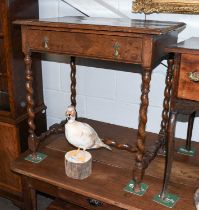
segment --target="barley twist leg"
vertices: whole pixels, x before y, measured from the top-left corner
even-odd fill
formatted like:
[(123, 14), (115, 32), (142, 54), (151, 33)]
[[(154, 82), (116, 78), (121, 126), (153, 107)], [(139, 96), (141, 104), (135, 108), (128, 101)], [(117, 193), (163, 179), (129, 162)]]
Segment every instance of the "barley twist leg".
[(137, 146), (138, 150), (136, 156), (135, 163), (133, 171), (133, 178), (135, 182), (135, 186), (134, 190), (136, 191), (140, 191), (140, 184), (143, 178), (144, 174), (144, 169), (142, 161), (143, 161), (143, 157), (145, 153), (145, 138), (146, 134), (145, 131), (147, 120), (147, 111), (149, 102), (148, 95), (150, 90), (151, 70), (149, 69), (144, 69), (142, 76), (142, 85), (141, 92), (142, 90), (141, 98), (141, 102), (139, 114), (139, 122), (137, 140)]

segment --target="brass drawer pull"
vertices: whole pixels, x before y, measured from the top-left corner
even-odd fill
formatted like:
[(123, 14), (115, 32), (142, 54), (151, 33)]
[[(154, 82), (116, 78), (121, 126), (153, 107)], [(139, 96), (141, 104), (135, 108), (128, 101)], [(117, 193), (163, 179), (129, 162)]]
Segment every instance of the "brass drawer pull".
[(48, 43), (49, 45), (49, 41), (48, 37), (44, 37), (44, 40), (43, 45), (45, 49), (49, 49)]
[(95, 199), (89, 198), (87, 200), (90, 205), (95, 207), (99, 207), (103, 206), (103, 203), (102, 202)]
[(188, 75), (189, 79), (194, 82), (199, 82), (199, 72), (189, 72)]
[(119, 57), (119, 53), (120, 45), (118, 42), (116, 42), (113, 47), (114, 47), (114, 57), (117, 58)]

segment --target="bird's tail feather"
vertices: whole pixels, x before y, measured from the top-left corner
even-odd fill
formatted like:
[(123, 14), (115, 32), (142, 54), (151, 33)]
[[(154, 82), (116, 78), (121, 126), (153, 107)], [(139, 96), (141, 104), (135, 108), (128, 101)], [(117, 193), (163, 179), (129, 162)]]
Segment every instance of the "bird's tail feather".
[(112, 149), (109, 145), (107, 145), (102, 142), (101, 141), (101, 145), (100, 146), (105, 148), (109, 150), (113, 150)]
[(95, 145), (91, 148), (90, 149), (98, 148), (103, 147), (109, 150), (112, 150), (112, 148), (108, 145), (103, 142), (103, 141), (104, 140), (99, 138)]

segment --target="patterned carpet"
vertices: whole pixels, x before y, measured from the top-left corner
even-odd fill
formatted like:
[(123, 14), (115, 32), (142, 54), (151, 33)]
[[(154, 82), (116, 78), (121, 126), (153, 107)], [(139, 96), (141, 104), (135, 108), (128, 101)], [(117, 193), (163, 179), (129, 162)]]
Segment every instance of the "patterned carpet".
[[(13, 205), (12, 202), (6, 199), (0, 197), (0, 210), (19, 210), (19, 208)], [(38, 195), (38, 210), (45, 210), (48, 205), (52, 202), (52, 199), (46, 197), (42, 195)]]

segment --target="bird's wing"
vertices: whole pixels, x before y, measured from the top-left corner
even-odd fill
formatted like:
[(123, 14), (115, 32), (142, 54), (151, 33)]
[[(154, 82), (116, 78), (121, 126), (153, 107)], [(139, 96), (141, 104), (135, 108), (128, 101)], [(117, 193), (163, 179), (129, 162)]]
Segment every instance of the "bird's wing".
[(81, 138), (84, 139), (88, 139), (88, 137), (91, 142), (92, 140), (92, 145), (90, 145), (91, 147), (94, 143), (95, 145), (95, 143), (99, 137), (98, 136), (96, 132), (91, 126), (86, 123), (84, 123), (80, 122), (78, 125), (79, 129), (80, 127), (81, 133)]
[(83, 133), (85, 133), (87, 135), (92, 135), (94, 133), (97, 135), (96, 131), (89, 125), (89, 124), (80, 122), (79, 121), (78, 126), (80, 129), (81, 131), (82, 129)]

